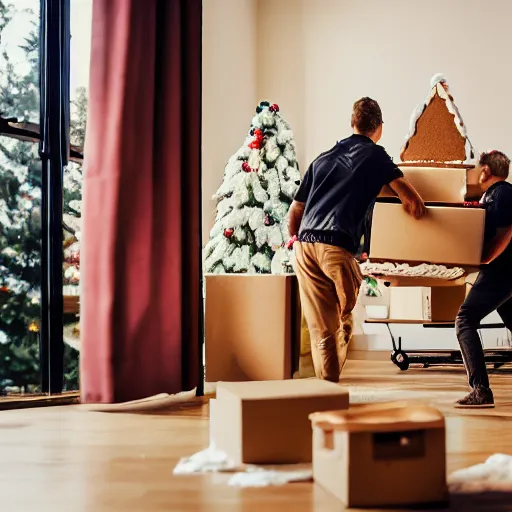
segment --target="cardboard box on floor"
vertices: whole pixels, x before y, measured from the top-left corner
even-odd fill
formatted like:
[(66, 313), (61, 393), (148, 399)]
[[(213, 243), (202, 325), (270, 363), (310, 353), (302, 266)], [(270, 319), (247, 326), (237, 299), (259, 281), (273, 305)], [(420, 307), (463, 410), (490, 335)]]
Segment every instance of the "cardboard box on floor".
[(410, 403), (383, 403), (352, 406), (349, 410), (313, 414), (311, 418), (313, 425), (313, 474), (316, 482), (334, 495), (348, 508), (371, 508), (417, 506), (427, 504), (446, 503), (448, 496), (446, 482), (446, 451), (444, 418), (440, 412), (425, 405)]
[(471, 267), (480, 266), (483, 245), (485, 214), (484, 209), (431, 206), (427, 207), (428, 214), (418, 221), (406, 213), (400, 204), (376, 203), (373, 215), (370, 246), (370, 259), (391, 262), (408, 262), (440, 264), (451, 266)]
[[(466, 196), (467, 170), (463, 168), (401, 167), (405, 177), (413, 186), (418, 192), (424, 201), (428, 203), (437, 203), (460, 204), (464, 202)], [(382, 198), (396, 197), (394, 193), (389, 186), (385, 186), (379, 195)]]
[(237, 464), (287, 464), (312, 462), (311, 424), (308, 415), (314, 412), (349, 408), (349, 391), (338, 384), (315, 379), (277, 381), (218, 383), (213, 422), (217, 423), (212, 428), (216, 447), (227, 454)]
[(465, 299), (466, 293), (466, 285), (449, 287), (450, 286), (428, 288), (406, 287), (393, 287), (389, 288), (390, 298), (389, 318), (395, 320), (407, 320), (441, 322), (454, 322), (459, 309)]
[(300, 331), (300, 306), (298, 302), (296, 279), (295, 275), (222, 275), (206, 274), (205, 279), (206, 284), (205, 305), (205, 354), (206, 380), (210, 382), (287, 379), (292, 377), (294, 344), (299, 343)]

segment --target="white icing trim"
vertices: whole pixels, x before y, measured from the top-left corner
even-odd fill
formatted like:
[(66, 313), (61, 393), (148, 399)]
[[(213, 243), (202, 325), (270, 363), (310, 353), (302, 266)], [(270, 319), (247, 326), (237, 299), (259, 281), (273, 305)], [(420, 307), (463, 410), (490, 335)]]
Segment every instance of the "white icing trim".
[[(454, 122), (460, 134), (465, 140), (465, 150), (466, 158), (462, 163), (472, 162), (475, 158), (475, 151), (468, 137), (466, 128), (459, 111), (451, 97), (443, 85), (444, 83), (448, 89), (444, 75), (440, 73), (433, 76), (431, 80), (431, 90), (423, 104), (416, 107), (411, 116), (409, 124), (409, 131), (406, 137), (406, 142), (415, 135), (417, 122), (425, 110), (436, 95), (443, 99), (450, 114), (454, 115)], [(456, 163), (461, 161), (446, 162), (449, 163)]]
[(446, 83), (446, 80), (443, 74), (442, 73), (438, 73), (433, 76), (430, 83), (431, 84), (431, 88), (433, 88), (439, 83)]
[(406, 264), (396, 264), (391, 262), (383, 263), (375, 263), (368, 260), (360, 265), (361, 271), (365, 276), (385, 277), (390, 276), (421, 277), (448, 280), (457, 279), (465, 275), (464, 269), (457, 267), (449, 268), (443, 265), (420, 264), (413, 266)]

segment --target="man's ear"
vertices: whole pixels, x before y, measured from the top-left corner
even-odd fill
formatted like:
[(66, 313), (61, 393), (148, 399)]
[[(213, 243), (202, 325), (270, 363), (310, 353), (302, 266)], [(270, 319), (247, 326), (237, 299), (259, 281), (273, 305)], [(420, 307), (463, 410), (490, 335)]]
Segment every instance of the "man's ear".
[(491, 176), (491, 172), (489, 166), (487, 165), (483, 165), (481, 168), (481, 170), (479, 180), (480, 183), (484, 183), (489, 180)]

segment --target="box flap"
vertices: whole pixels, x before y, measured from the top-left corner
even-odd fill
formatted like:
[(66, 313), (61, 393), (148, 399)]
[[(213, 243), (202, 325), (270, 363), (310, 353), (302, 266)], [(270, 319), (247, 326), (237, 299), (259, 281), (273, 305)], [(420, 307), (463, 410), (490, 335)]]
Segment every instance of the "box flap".
[(368, 404), (353, 406), (348, 410), (342, 411), (316, 412), (309, 416), (314, 426), (327, 430), (341, 430), (349, 432), (381, 432), (415, 430), (434, 428), (444, 428), (445, 424), (444, 416), (439, 410), (426, 405), (403, 401), (404, 402), (392, 402), (377, 404)]
[(236, 396), (242, 400), (267, 400), (297, 398), (303, 397), (318, 396), (347, 395), (349, 390), (335, 383), (317, 379), (290, 379), (292, 380), (272, 381), (230, 382), (219, 382), (217, 385), (217, 398), (220, 399), (225, 392)]

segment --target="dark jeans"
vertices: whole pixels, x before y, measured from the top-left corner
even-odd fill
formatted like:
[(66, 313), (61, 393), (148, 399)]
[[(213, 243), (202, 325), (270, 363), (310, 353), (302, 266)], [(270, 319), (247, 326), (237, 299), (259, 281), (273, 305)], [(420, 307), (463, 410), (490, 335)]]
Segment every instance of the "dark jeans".
[(481, 321), (488, 315), (496, 310), (509, 330), (512, 330), (512, 269), (505, 269), (501, 270), (492, 267), (488, 267), (480, 271), (479, 275), (467, 297), (460, 309), (456, 321), (456, 331), (469, 380), (469, 384), (472, 388), (481, 387), (489, 387), (489, 381), (485, 363), (483, 350), (478, 330)]

